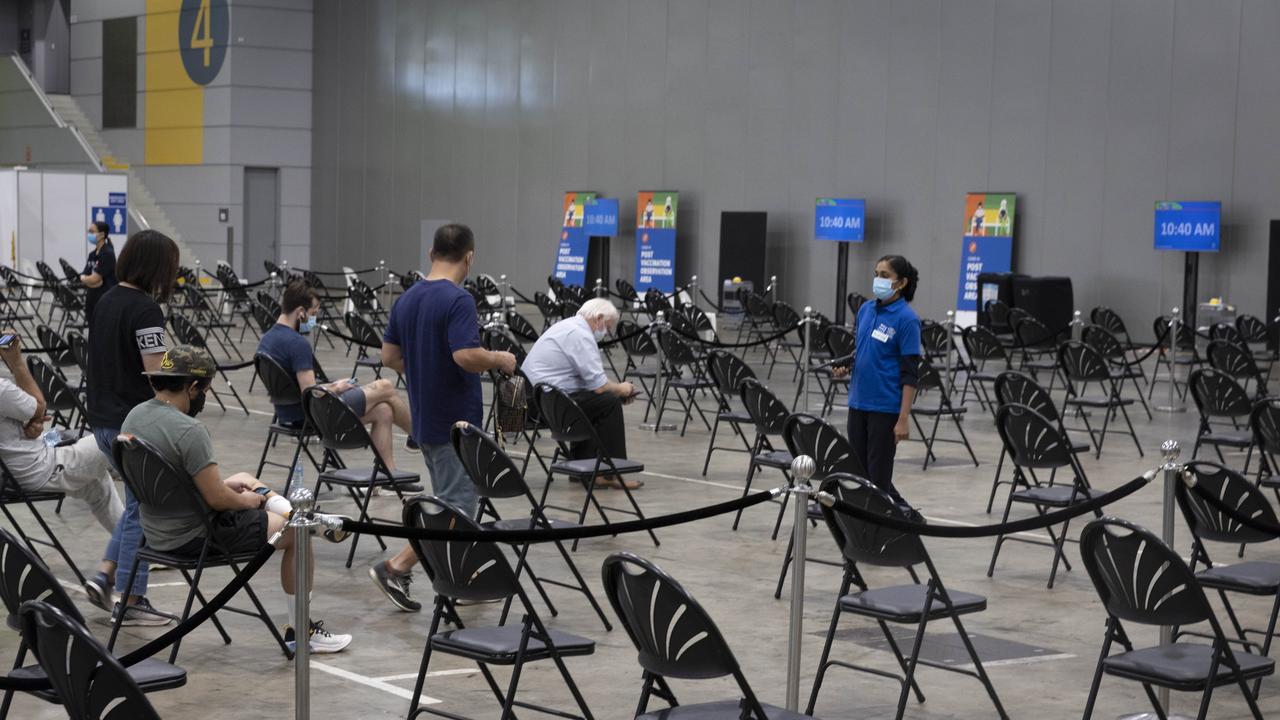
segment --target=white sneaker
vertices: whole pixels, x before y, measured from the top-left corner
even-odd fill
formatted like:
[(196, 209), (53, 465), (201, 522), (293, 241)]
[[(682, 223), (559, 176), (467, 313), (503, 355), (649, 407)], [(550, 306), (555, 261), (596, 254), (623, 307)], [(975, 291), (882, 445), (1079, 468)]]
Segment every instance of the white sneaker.
[[(327, 654), (340, 652), (352, 642), (352, 636), (348, 634), (333, 634), (325, 629), (323, 621), (312, 621), (310, 625), (310, 635), (309, 652), (315, 654)], [(295, 636), (293, 627), (286, 626), (284, 637), (288, 648), (292, 651), (296, 651)]]

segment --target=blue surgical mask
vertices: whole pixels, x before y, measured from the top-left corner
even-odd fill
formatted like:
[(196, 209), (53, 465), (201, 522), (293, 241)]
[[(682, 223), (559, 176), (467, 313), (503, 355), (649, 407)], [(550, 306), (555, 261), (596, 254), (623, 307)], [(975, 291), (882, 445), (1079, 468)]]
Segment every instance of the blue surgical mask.
[(877, 277), (873, 279), (872, 291), (875, 297), (881, 300), (886, 300), (894, 294), (893, 281), (887, 278)]
[(310, 333), (316, 327), (317, 321), (316, 316), (308, 315), (299, 325), (299, 332), (305, 334)]
[(97, 237), (95, 233), (87, 233), (87, 241), (89, 245), (97, 245)]

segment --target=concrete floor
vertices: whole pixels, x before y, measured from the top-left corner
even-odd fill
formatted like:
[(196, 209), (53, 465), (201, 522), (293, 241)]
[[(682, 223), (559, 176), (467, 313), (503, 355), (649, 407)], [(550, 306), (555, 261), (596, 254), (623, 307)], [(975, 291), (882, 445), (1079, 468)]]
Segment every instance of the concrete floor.
[[(985, 577), (993, 540), (927, 540), (929, 550), (949, 587), (988, 596), (988, 611), (964, 618), (970, 633), (1042, 647), (1041, 655), (987, 667), (1012, 718), (1079, 717), (1102, 639), (1104, 614), (1082, 565), (1060, 574), (1054, 590), (1045, 589), (1051, 550), (1016, 542), (1005, 546), (994, 579)], [(776, 705), (784, 704), (789, 589), (778, 602), (772, 595), (787, 539), (768, 539), (777, 507), (765, 504), (747, 512), (736, 534), (727, 516), (659, 531), (660, 548), (641, 535), (587, 540), (573, 557), (607, 608), (599, 582), (600, 562), (612, 551), (629, 550), (656, 561), (684, 584), (715, 618), (760, 698)], [(387, 602), (366, 576), (366, 566), (386, 556), (366, 537), (350, 570), (342, 567), (348, 547), (319, 542), (314, 616), (356, 638), (347, 652), (313, 659), (312, 704), (314, 717), (405, 717), (430, 617), (400, 613)], [(150, 696), (163, 718), (293, 718), (293, 665), (279, 654), (256, 620), (232, 615), (224, 619), (235, 641), (225, 647), (210, 627), (188, 636), (178, 661), (190, 673), (187, 687)], [(631, 455), (646, 462), (645, 487), (636, 495), (647, 513), (655, 516), (728, 500), (740, 495), (747, 460), (744, 454), (717, 452), (705, 479), (700, 473), (709, 433), (693, 424), (685, 437), (639, 431), (641, 406), (627, 409)], [(959, 445), (939, 445), (942, 463), (922, 473), (923, 445), (911, 442), (900, 449), (895, 482), (934, 524), (983, 524), (999, 520), (983, 512), (1000, 448), (991, 418), (972, 403), (965, 428), (982, 465), (974, 469)], [(587, 636), (598, 642), (595, 656), (567, 661), (596, 718), (630, 718), (641, 688), (635, 651), (621, 627), (606, 633), (580, 594), (551, 588), (560, 616), (543, 615), (549, 626)], [(1127, 436), (1109, 436), (1101, 460), (1082, 459), (1094, 487), (1112, 489), (1158, 464), (1158, 445), (1170, 436), (1188, 445), (1195, 432), (1194, 412), (1146, 420), (1140, 409), (1133, 415), (1147, 458), (1140, 458)], [(224, 473), (254, 469), (270, 412), (261, 387), (246, 397), (252, 416), (233, 410), (222, 413), (212, 401), (202, 418), (211, 430)], [(829, 676), (816, 715), (829, 718), (892, 718), (899, 688), (890, 680), (835, 669)], [(908, 718), (985, 718), (996, 716), (980, 683), (966, 676), (922, 668), (917, 677), (928, 701), (908, 704)], [(497, 717), (497, 706), (472, 663), (436, 654), (426, 689), (438, 708), (477, 717)], [(807, 698), (840, 578), (836, 567), (808, 565), (801, 698)], [(81, 505), (69, 500), (60, 517), (46, 513), (76, 559), (86, 570), (97, 560), (107, 538)], [(848, 616), (841, 626), (850, 638), (837, 643), (834, 657), (896, 671), (891, 654), (871, 646), (874, 624)], [(521, 681), (521, 699), (570, 709), (573, 702), (550, 662), (528, 666)], [(1106, 678), (1094, 717), (1109, 718), (1149, 709), (1138, 684)], [(1160, 491), (1154, 485), (1111, 507), (1109, 512), (1153, 528), (1160, 527)], [(186, 592), (176, 572), (153, 572), (150, 599), (162, 609), (178, 610)], [(683, 703), (737, 696), (731, 680), (672, 683)], [(255, 585), (282, 625), (286, 616), (273, 558)], [(1215, 693), (1210, 718), (1247, 718), (1249, 714), (1237, 690), (1228, 686)], [(11, 718), (63, 718), (62, 710), (27, 697), (16, 698)], [(542, 546), (533, 552), (535, 567), (544, 575), (563, 578), (563, 565), (554, 551)], [(1263, 624), (1270, 600), (1241, 598), (1234, 605), (1255, 626)], [(1280, 715), (1280, 686), (1270, 678), (1263, 685), (1261, 705), (1266, 715)], [(862, 568), (872, 586), (906, 582), (905, 572)], [(344, 373), (351, 360), (322, 345), (320, 359), (335, 377)], [(837, 556), (826, 529), (818, 528), (809, 541), (812, 555)], [(496, 620), (497, 606), (463, 608), (465, 621), (479, 625)], [(553, 501), (576, 505), (584, 492), (559, 481), (551, 491)], [(792, 398), (791, 372), (779, 366), (770, 385), (786, 400)], [(132, 649), (162, 630), (136, 629), (123, 634), (122, 650)], [(399, 465), (426, 473), (422, 460), (396, 440)], [(82, 601), (93, 631), (103, 638), (108, 632), (105, 615)], [(373, 500), (373, 515), (398, 518), (399, 508), (392, 497)], [(1199, 697), (1174, 694), (1173, 710), (1193, 716)], [(1280, 560), (1280, 550), (1274, 544), (1250, 550), (1249, 559)], [(13, 633), (0, 633), (0, 655), (13, 654), (18, 640)], [(325, 510), (349, 513), (351, 504), (330, 494)], [(415, 596), (429, 604), (431, 589), (420, 571)], [(1155, 639), (1155, 628), (1130, 627), (1140, 644)], [(245, 394), (251, 370), (233, 372), (234, 385)], [(286, 478), (278, 469), (262, 479), (279, 489)], [(225, 582), (225, 571), (210, 571), (209, 591)], [(756, 488), (775, 486), (779, 477), (766, 471)], [(1187, 533), (1179, 518), (1178, 548), (1187, 553)], [(507, 515), (523, 513), (522, 501), (501, 506)], [(65, 566), (53, 563), (60, 578), (72, 577)], [(843, 429), (844, 413), (838, 410), (832, 420)], [(1217, 548), (1218, 559), (1229, 559), (1229, 548)], [(530, 482), (539, 488), (544, 479), (531, 472)], [(759, 368), (758, 352), (748, 357)]]

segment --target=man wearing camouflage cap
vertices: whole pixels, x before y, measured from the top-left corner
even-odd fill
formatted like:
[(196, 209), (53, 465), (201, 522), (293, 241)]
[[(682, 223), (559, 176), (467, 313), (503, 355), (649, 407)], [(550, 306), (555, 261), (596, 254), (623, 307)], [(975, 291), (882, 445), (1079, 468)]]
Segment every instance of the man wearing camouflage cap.
[[(120, 433), (146, 441), (177, 469), (189, 475), (207, 512), (217, 542), (230, 552), (254, 552), (263, 546), (269, 537), (284, 526), (292, 506), (248, 473), (236, 473), (224, 479), (214, 458), (211, 437), (206, 427), (194, 418), (204, 408), (206, 396), (218, 368), (205, 350), (185, 345), (169, 349), (163, 356), (158, 370), (146, 372), (156, 397), (137, 406), (127, 415)], [(204, 523), (199, 516), (174, 512), (172, 508), (141, 504), (141, 521), (148, 546), (165, 552), (199, 557), (205, 542)], [(278, 547), (282, 550), (281, 579), (290, 620), (284, 638), (292, 649), (294, 640), (294, 566), (292, 534), (284, 534)], [(351, 636), (328, 633), (320, 621), (312, 621), (310, 648), (315, 653), (339, 652), (351, 642)]]

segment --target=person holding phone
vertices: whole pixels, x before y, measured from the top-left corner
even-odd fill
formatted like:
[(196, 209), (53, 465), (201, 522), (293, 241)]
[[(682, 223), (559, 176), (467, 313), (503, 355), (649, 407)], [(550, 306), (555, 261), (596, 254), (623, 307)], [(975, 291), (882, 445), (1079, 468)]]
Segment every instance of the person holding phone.
[[(606, 454), (613, 458), (627, 458), (625, 427), (622, 406), (631, 402), (638, 394), (632, 382), (612, 382), (605, 373), (598, 344), (609, 333), (615, 329), (619, 318), (618, 309), (606, 298), (593, 298), (584, 303), (576, 315), (559, 321), (546, 330), (534, 344), (523, 365), (523, 372), (533, 386), (544, 383), (565, 391), (579, 406), (595, 426)], [(644, 485), (641, 480), (608, 476), (596, 479), (598, 485), (618, 488), (625, 482), (628, 489), (635, 489)], [(570, 449), (574, 459), (595, 458), (598, 449), (589, 441), (575, 443)]]
[(88, 322), (92, 323), (93, 312), (100, 298), (108, 291), (117, 284), (116, 275), (116, 253), (108, 233), (109, 227), (106, 222), (96, 221), (88, 227), (88, 243), (94, 247), (88, 255), (84, 271), (80, 276), (81, 281), (87, 289), (85, 296), (85, 314)]
[[(848, 438), (870, 481), (891, 495), (898, 504), (910, 512), (915, 512), (893, 486), (893, 467), (897, 444), (909, 437), (910, 414), (915, 395), (921, 351), (919, 318), (910, 306), (919, 282), (918, 270), (901, 255), (886, 255), (877, 262), (873, 282), (874, 302), (864, 303), (857, 314), (855, 336), (855, 354), (848, 397)], [(849, 375), (849, 368), (835, 368), (836, 376)]]

